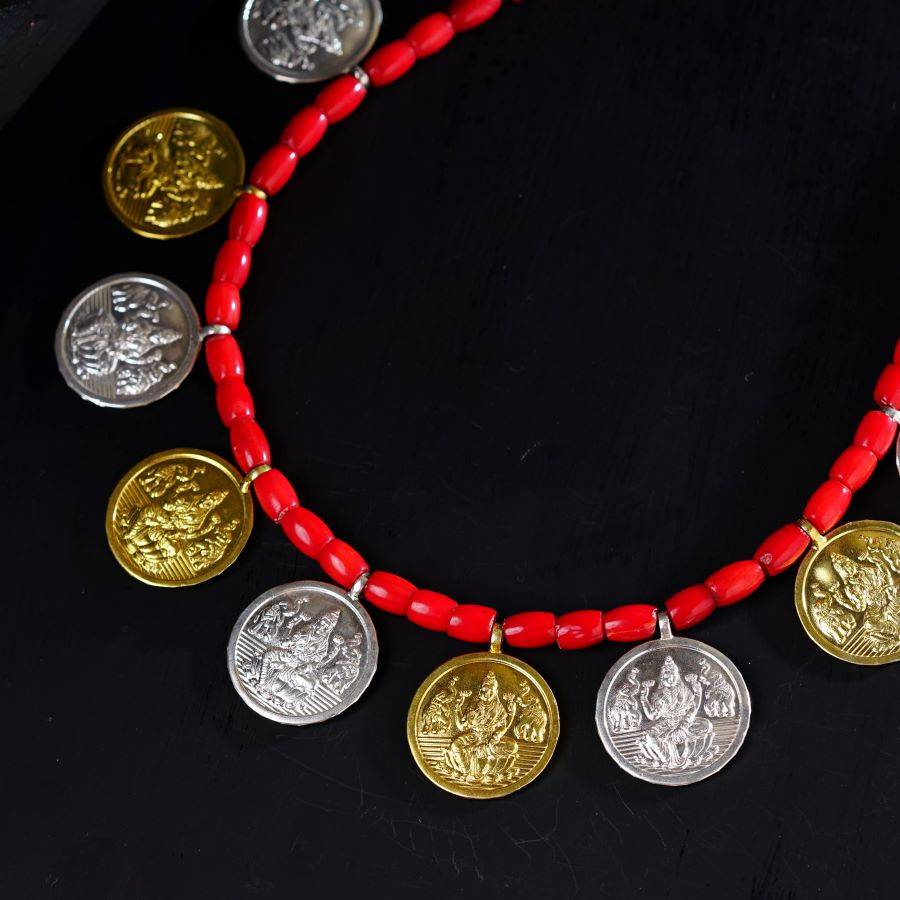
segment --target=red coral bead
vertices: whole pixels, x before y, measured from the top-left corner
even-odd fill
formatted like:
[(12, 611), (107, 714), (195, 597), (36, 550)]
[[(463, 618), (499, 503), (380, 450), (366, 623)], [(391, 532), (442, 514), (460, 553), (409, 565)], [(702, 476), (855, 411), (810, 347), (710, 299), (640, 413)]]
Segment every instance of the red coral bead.
[(235, 338), (231, 335), (215, 335), (207, 339), (205, 343), (205, 356), (208, 368), (213, 381), (217, 384), (227, 379), (237, 378), (242, 380), (245, 371), (242, 354)]
[(263, 154), (252, 170), (250, 177), (250, 184), (261, 189), (270, 196), (281, 190), (293, 174), (299, 158), (297, 153), (289, 147), (283, 144), (276, 144)]
[(280, 525), (288, 538), (301, 552), (312, 558), (317, 558), (326, 544), (333, 540), (334, 536), (331, 530), (321, 519), (308, 509), (298, 506), (288, 510), (281, 519)]
[(288, 123), (281, 135), (280, 142), (294, 150), (300, 158), (305, 156), (317, 145), (324, 135), (329, 124), (327, 116), (316, 106), (308, 106), (296, 114)]
[(243, 287), (250, 272), (251, 258), (251, 247), (244, 241), (227, 239), (222, 245), (215, 259), (212, 274), (212, 281), (232, 283), (239, 288)]
[(754, 558), (762, 567), (767, 575), (772, 576), (779, 574), (791, 566), (807, 549), (810, 543), (810, 537), (797, 525), (792, 523), (782, 527), (771, 534), (760, 546), (754, 554)]
[(718, 570), (706, 579), (705, 583), (715, 596), (716, 606), (726, 606), (737, 602), (745, 598), (755, 591), (765, 581), (765, 571), (756, 559), (739, 561), (729, 564)]
[(665, 601), (665, 606), (675, 630), (682, 630), (692, 627), (705, 619), (715, 611), (716, 607), (715, 597), (707, 585), (701, 584), (684, 589), (678, 592)]
[(451, 19), (447, 14), (439, 12), (425, 17), (407, 32), (406, 39), (412, 46), (418, 58), (423, 59), (441, 50), (451, 41), (455, 34), (455, 30)]
[(503, 0), (452, 0), (449, 13), (455, 30), (461, 32), (474, 28), (482, 24), (494, 15), (500, 8)]
[(846, 512), (852, 497), (852, 492), (841, 482), (832, 479), (825, 482), (813, 493), (804, 510), (803, 515), (813, 526), (821, 532), (826, 532), (833, 528)]
[(257, 499), (266, 515), (278, 524), (288, 510), (298, 507), (299, 501), (296, 492), (284, 474), (276, 469), (271, 469), (259, 475), (253, 482), (253, 486)]
[(364, 595), (368, 601), (378, 608), (394, 614), (405, 615), (410, 603), (410, 599), (417, 588), (413, 584), (398, 576), (387, 572), (376, 571), (369, 577), (364, 590)]
[(897, 428), (897, 423), (890, 417), (879, 411), (870, 411), (863, 417), (854, 437), (854, 445), (869, 449), (880, 461), (888, 451), (892, 445)]
[(452, 611), (446, 631), (449, 636), (464, 641), (476, 643), (486, 643), (490, 641), (493, 627), (497, 616), (496, 610), (482, 605), (466, 604), (456, 606)]
[(515, 614), (505, 619), (502, 626), (504, 638), (509, 645), (514, 647), (527, 648), (541, 647), (553, 644), (556, 639), (556, 621), (553, 612), (535, 611)]
[(453, 612), (457, 607), (457, 603), (451, 598), (433, 591), (418, 589), (411, 595), (406, 615), (410, 621), (427, 629), (438, 631), (446, 631)]
[(561, 650), (573, 650), (585, 648), (601, 642), (604, 638), (603, 613), (599, 610), (592, 610), (588, 609), (569, 612), (558, 617), (556, 621), (556, 643)]
[(416, 54), (411, 44), (402, 38), (389, 43), (372, 53), (364, 63), (363, 67), (374, 86), (379, 87), (384, 86), (396, 80), (410, 70), (416, 60)]
[(345, 588), (350, 588), (357, 579), (368, 570), (368, 565), (362, 557), (353, 547), (338, 539), (333, 539), (324, 546), (317, 559), (321, 567), (336, 583)]
[(239, 290), (236, 285), (223, 282), (213, 282), (208, 287), (205, 300), (205, 313), (206, 321), (210, 324), (222, 324), (233, 330), (237, 328), (240, 318), (241, 306)]
[(892, 363), (886, 366), (877, 382), (874, 394), (875, 402), (880, 405), (895, 408), (900, 408), (900, 364)]
[(268, 205), (266, 200), (253, 194), (245, 193), (238, 198), (233, 207), (230, 216), (228, 230), (229, 239), (246, 242), (251, 248), (257, 244), (264, 230), (267, 219)]
[(829, 471), (829, 477), (844, 484), (848, 489), (855, 492), (867, 482), (873, 473), (878, 461), (876, 456), (867, 448), (854, 445), (845, 450), (837, 459)]
[(269, 444), (260, 426), (252, 419), (247, 418), (239, 420), (233, 424), (230, 430), (230, 438), (233, 455), (240, 469), (245, 473), (258, 466), (272, 463)]
[(230, 429), (233, 424), (241, 419), (254, 418), (255, 412), (252, 396), (242, 378), (229, 378), (217, 384), (216, 391), (216, 405), (220, 418), (224, 425)]
[(604, 614), (604, 627), (606, 638), (611, 641), (618, 642), (626, 642), (644, 640), (652, 636), (656, 628), (657, 616), (657, 607), (647, 604), (630, 604), (611, 609)]
[(337, 122), (349, 116), (361, 104), (367, 93), (366, 89), (358, 79), (351, 75), (341, 75), (319, 93), (314, 102), (332, 124)]

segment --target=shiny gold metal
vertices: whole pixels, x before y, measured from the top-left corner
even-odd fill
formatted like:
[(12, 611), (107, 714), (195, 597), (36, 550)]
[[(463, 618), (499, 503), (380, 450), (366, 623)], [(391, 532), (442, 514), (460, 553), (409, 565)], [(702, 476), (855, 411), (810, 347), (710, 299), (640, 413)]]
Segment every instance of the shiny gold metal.
[(248, 184), (244, 184), (236, 188), (236, 195), (246, 194), (250, 194), (262, 200), (268, 200), (268, 196), (266, 192), (257, 186)]
[(507, 795), (529, 784), (543, 771), (552, 756), (559, 736), (559, 715), (555, 697), (544, 679), (526, 663), (500, 652), (501, 628), (494, 626), (490, 651), (463, 655), (446, 661), (427, 677), (414, 696), (407, 718), (407, 737), (415, 761), (424, 774), (439, 787), (458, 796), (476, 799), (489, 799)]
[(795, 605), (803, 627), (812, 640), (828, 653), (842, 660), (862, 665), (877, 665), (900, 660), (900, 527), (890, 522), (865, 520), (849, 523), (824, 536), (810, 526), (814, 545), (800, 565), (795, 586)]
[(252, 498), (241, 492), (241, 475), (226, 461), (214, 454), (195, 449), (175, 449), (155, 454), (137, 464), (119, 481), (110, 498), (106, 516), (106, 533), (113, 554), (127, 572), (147, 584), (166, 587), (182, 587), (202, 583), (225, 570), (237, 557), (247, 542), (253, 523)]
[(809, 536), (814, 546), (820, 549), (827, 544), (827, 539), (809, 520), (804, 517), (800, 517), (796, 522), (797, 526)]
[(145, 237), (164, 239), (192, 234), (216, 222), (229, 208), (244, 177), (245, 164), (241, 148), (234, 134), (226, 124), (207, 113), (190, 109), (167, 109), (147, 116), (134, 123), (117, 138), (107, 156), (103, 172), (104, 195), (113, 213), (131, 230)]
[(245, 494), (249, 492), (254, 481), (261, 475), (273, 469), (270, 464), (261, 464), (254, 467), (247, 472), (241, 480), (240, 487), (241, 492)]

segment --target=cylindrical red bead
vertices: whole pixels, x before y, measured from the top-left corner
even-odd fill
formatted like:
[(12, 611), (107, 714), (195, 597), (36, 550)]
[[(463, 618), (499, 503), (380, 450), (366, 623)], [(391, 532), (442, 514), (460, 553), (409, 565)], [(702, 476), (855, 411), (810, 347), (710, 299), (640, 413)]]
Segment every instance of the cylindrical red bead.
[(772, 576), (779, 574), (791, 566), (807, 549), (810, 543), (810, 538), (798, 525), (791, 523), (780, 528), (771, 534), (760, 546), (754, 554), (754, 559), (760, 564), (767, 575)]
[(338, 539), (334, 539), (325, 545), (318, 557), (318, 562), (323, 569), (336, 583), (345, 588), (350, 588), (359, 577), (368, 570), (368, 566), (364, 559), (353, 547)]
[(705, 619), (715, 611), (716, 607), (715, 597), (707, 585), (703, 584), (683, 589), (666, 600), (665, 606), (674, 628), (679, 631), (692, 627)]
[(252, 419), (247, 418), (236, 421), (230, 429), (230, 438), (233, 455), (240, 469), (245, 473), (258, 466), (272, 463), (269, 444), (260, 426)]
[(891, 363), (886, 366), (877, 382), (874, 394), (875, 402), (880, 405), (895, 408), (900, 408), (900, 363)]
[(476, 643), (486, 643), (490, 641), (493, 627), (496, 620), (496, 610), (482, 605), (465, 604), (456, 606), (452, 611), (446, 630), (449, 636), (464, 641)]
[(399, 39), (386, 44), (374, 52), (364, 61), (363, 66), (373, 85), (377, 87), (384, 86), (396, 80), (406, 73), (412, 67), (416, 60), (416, 53), (412, 46), (407, 40)]
[(394, 614), (405, 615), (410, 603), (410, 599), (417, 588), (413, 584), (398, 576), (387, 572), (375, 571), (371, 575), (366, 584), (364, 591), (364, 595), (368, 601), (378, 608)]
[(652, 636), (656, 628), (657, 616), (657, 607), (647, 604), (631, 604), (614, 608), (604, 613), (604, 629), (606, 638), (611, 641), (618, 642), (627, 642), (645, 640)]
[(838, 481), (831, 479), (822, 484), (813, 494), (805, 507), (803, 514), (806, 519), (821, 532), (826, 532), (833, 528), (845, 513), (852, 498), (852, 493), (845, 485)]
[(229, 218), (228, 237), (233, 240), (246, 242), (251, 248), (256, 245), (263, 233), (267, 219), (268, 205), (266, 200), (251, 193), (243, 193), (234, 204)]
[(556, 618), (556, 643), (561, 650), (573, 650), (585, 648), (601, 642), (604, 638), (603, 613), (599, 610), (588, 609), (569, 612)]
[(319, 93), (314, 102), (327, 118), (329, 122), (333, 124), (349, 116), (362, 102), (366, 95), (366, 89), (358, 79), (351, 75), (342, 75), (333, 81)]
[(296, 152), (286, 145), (278, 143), (265, 152), (251, 171), (250, 183), (264, 191), (271, 196), (283, 188), (294, 172), (299, 158)]
[(406, 35), (406, 39), (412, 46), (419, 59), (425, 58), (441, 50), (451, 41), (455, 34), (452, 20), (447, 14), (439, 12), (425, 17), (410, 29)]
[(205, 300), (205, 316), (208, 324), (222, 324), (233, 330), (237, 328), (240, 317), (241, 307), (239, 290), (236, 285), (224, 282), (213, 282), (208, 287)]
[(450, 16), (455, 31), (460, 32), (474, 28), (482, 24), (494, 15), (500, 8), (503, 0), (453, 0), (450, 6)]
[(254, 418), (255, 412), (253, 401), (250, 392), (242, 378), (228, 378), (218, 383), (216, 389), (216, 405), (220, 418), (224, 425), (230, 429), (236, 421), (247, 418)]
[(854, 445), (845, 450), (837, 459), (829, 471), (829, 478), (838, 481), (854, 492), (858, 490), (867, 482), (873, 473), (878, 461), (876, 456), (869, 449)]
[(715, 572), (705, 580), (706, 586), (714, 593), (716, 606), (726, 606), (737, 602), (745, 598), (755, 591), (765, 581), (765, 571), (756, 559), (735, 562), (725, 566)]
[(891, 418), (880, 411), (873, 410), (865, 414), (856, 432), (853, 444), (869, 449), (879, 460), (883, 458), (892, 445), (897, 428), (897, 423)]
[(213, 381), (217, 384), (227, 379), (244, 377), (244, 364), (242, 354), (235, 338), (231, 335), (215, 335), (208, 338), (205, 343), (205, 356), (208, 368)]
[(453, 599), (445, 595), (433, 591), (418, 589), (411, 596), (406, 615), (410, 621), (427, 629), (437, 631), (446, 631), (453, 612), (458, 605)]
[(278, 524), (288, 510), (298, 507), (299, 501), (296, 492), (284, 474), (276, 469), (270, 469), (257, 477), (253, 482), (253, 486), (257, 499), (266, 515)]
[(316, 560), (324, 547), (334, 538), (332, 531), (321, 519), (308, 509), (298, 506), (288, 510), (282, 518), (280, 524), (287, 537), (302, 553)]
[(328, 118), (322, 110), (316, 106), (308, 106), (301, 110), (289, 121), (280, 138), (280, 142), (286, 145), (295, 151), (299, 157), (305, 156), (317, 145), (324, 135), (328, 126)]
[(212, 274), (212, 281), (231, 283), (240, 288), (244, 286), (250, 271), (252, 251), (250, 245), (243, 241), (227, 239), (222, 245), (215, 259)]
[(535, 611), (515, 614), (505, 619), (502, 626), (504, 638), (511, 647), (527, 648), (542, 647), (555, 643), (556, 637), (556, 620), (553, 612)]

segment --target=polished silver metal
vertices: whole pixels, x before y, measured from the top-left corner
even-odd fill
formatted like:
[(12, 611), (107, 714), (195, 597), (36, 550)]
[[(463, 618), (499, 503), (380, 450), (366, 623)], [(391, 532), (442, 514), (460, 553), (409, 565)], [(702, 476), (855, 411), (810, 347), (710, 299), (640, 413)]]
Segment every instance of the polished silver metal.
[(361, 595), (368, 581), (370, 576), (368, 572), (363, 572), (354, 582), (349, 591), (349, 595), (353, 600), (358, 602)]
[(900, 411), (890, 406), (882, 406), (881, 411), (895, 422), (900, 423)]
[(354, 66), (350, 74), (361, 84), (364, 89), (368, 90), (371, 85), (371, 79), (365, 69), (360, 66)]
[(382, 10), (379, 0), (246, 0), (242, 7), (239, 32), (242, 46), (252, 62), (263, 71), (280, 81), (298, 83), (321, 81), (349, 71), (369, 52), (377, 37), (382, 21)]
[(260, 715), (284, 724), (305, 725), (322, 722), (342, 713), (358, 699), (369, 685), (377, 666), (378, 644), (374, 626), (366, 610), (345, 591), (332, 585), (313, 581), (300, 581), (279, 586), (264, 593), (245, 609), (234, 626), (227, 649), (227, 666), (234, 686), (243, 701)]
[(142, 406), (159, 399), (179, 386), (195, 363), (200, 343), (200, 321), (191, 300), (183, 290), (164, 278), (144, 273), (130, 272), (107, 277), (85, 289), (66, 307), (56, 331), (55, 348), (58, 366), (68, 385), (84, 399), (104, 407), (127, 408)]
[(221, 324), (209, 324), (202, 327), (199, 334), (201, 342), (212, 336), (225, 335), (231, 335), (232, 331), (227, 325)]
[(668, 614), (659, 613), (660, 638), (641, 644), (624, 655), (608, 672), (598, 692), (595, 717), (601, 740), (613, 760), (631, 776), (660, 785), (681, 786), (700, 781), (719, 771), (738, 753), (748, 731), (751, 706), (745, 681), (733, 663), (719, 651), (699, 641), (672, 636)]

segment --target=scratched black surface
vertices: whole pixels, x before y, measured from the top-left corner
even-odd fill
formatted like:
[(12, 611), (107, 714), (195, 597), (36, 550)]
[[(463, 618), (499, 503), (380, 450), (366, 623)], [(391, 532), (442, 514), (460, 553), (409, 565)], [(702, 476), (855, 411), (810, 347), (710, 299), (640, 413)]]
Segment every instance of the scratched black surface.
[[(241, 334), (260, 419), (305, 501), (378, 565), (468, 602), (489, 602), (506, 611), (653, 601), (752, 551), (769, 530), (793, 518), (852, 432), (897, 335), (900, 270), (900, 7), (891, 2), (530, 2), (513, 7), (376, 97), (332, 133), (277, 200), (247, 288)], [(3, 621), (0, 644), (4, 716), (0, 892), (7, 897), (361, 896), (376, 890), (401, 896), (592, 896), (881, 897), (896, 885), (900, 668), (866, 671), (831, 660), (807, 640), (794, 614), (790, 574), (695, 629), (742, 668), (755, 703), (749, 738), (740, 756), (715, 779), (673, 791), (630, 780), (603, 753), (592, 720), (596, 686), (622, 648), (522, 653), (556, 689), (563, 733), (552, 767), (528, 790), (494, 803), (469, 803), (434, 790), (415, 769), (405, 744), (405, 708), (420, 679), (461, 645), (375, 612), (383, 656), (371, 690), (346, 716), (320, 727), (296, 731), (255, 717), (234, 695), (224, 667), (224, 647), (237, 612), (267, 587), (319, 573), (262, 519), (238, 565), (199, 588), (165, 593), (129, 580), (108, 554), (102, 530), (107, 495), (122, 471), (151, 451), (184, 444), (228, 451), (202, 367), (174, 396), (138, 412), (103, 411), (80, 401), (56, 374), (50, 342), (59, 312), (78, 289), (107, 273), (139, 268), (171, 277), (199, 300), (221, 227), (182, 242), (154, 243), (129, 235), (104, 208), (97, 175), (113, 135), (139, 113), (179, 103), (207, 109), (229, 121), (252, 159), (314, 91), (272, 83), (245, 60), (235, 40), (236, 1), (110, 2), (0, 136), (4, 202), (2, 333)], [(898, 518), (900, 483), (889, 459), (854, 503), (854, 516)], [(430, 4), (386, 0), (385, 36), (399, 35)]]

